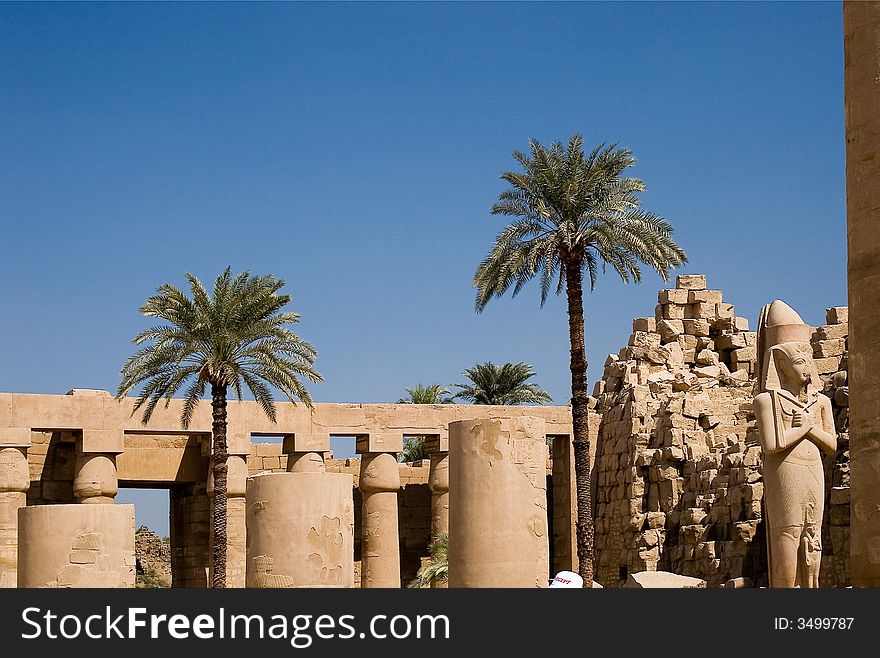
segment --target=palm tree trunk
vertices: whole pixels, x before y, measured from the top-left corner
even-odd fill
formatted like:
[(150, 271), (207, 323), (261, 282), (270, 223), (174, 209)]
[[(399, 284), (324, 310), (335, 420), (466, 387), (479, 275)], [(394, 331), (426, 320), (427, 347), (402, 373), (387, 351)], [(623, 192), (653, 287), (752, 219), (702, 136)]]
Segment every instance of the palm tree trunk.
[(573, 448), (575, 464), (577, 511), (576, 535), (579, 572), (583, 579), (585, 588), (593, 588), (593, 542), (594, 534), (590, 474), (590, 447), (588, 419), (587, 364), (585, 348), (582, 273), (579, 259), (565, 259), (566, 288), (568, 305), (570, 344), (570, 365), (572, 385)]
[(228, 456), (227, 447), (227, 387), (222, 385), (212, 384), (212, 423), (213, 445), (211, 465), (213, 478), (212, 533), (212, 588), (226, 588), (227, 534), (227, 467)]

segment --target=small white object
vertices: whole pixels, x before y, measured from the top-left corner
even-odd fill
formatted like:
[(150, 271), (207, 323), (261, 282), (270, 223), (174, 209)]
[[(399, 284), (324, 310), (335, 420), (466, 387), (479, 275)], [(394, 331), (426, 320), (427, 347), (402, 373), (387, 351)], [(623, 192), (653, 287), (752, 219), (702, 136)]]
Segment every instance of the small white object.
[(571, 571), (564, 570), (557, 573), (555, 577), (550, 582), (549, 587), (556, 587), (579, 588), (583, 588), (583, 579), (578, 574)]

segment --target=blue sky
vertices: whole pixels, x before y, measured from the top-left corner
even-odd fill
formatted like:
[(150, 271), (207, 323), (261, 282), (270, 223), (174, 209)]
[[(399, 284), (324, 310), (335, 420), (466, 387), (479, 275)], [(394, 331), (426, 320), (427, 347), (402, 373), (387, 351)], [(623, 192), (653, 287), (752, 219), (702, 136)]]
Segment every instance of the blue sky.
[[(587, 145), (619, 141), (639, 159), (632, 173), (646, 181), (643, 207), (668, 218), (691, 261), (681, 272), (703, 272), (754, 326), (760, 306), (779, 296), (800, 311), (807, 323), (822, 324), (825, 306), (846, 304), (842, 27), (840, 3), (561, 3), (3, 4), (0, 8), (0, 220), (2, 227), (0, 352), (0, 391), (62, 393), (73, 387), (115, 390), (131, 337), (146, 324), (136, 310), (161, 282), (183, 283), (186, 270), (209, 280), (227, 266), (281, 277), (302, 319), (297, 331), (317, 347), (324, 383), (311, 388), (316, 401), (393, 402), (415, 383), (457, 383), (462, 369), (482, 360), (531, 362), (556, 403), (568, 402), (568, 345), (564, 298), (553, 298), (541, 310), (536, 284), (475, 314), (471, 275), (504, 222), (487, 211), (503, 186), (498, 174), (516, 166), (510, 154), (535, 138), (547, 143), (581, 132)], [(632, 317), (652, 315), (661, 279), (649, 273), (640, 286), (625, 286), (608, 273), (585, 301), (591, 383), (600, 376), (603, 358), (626, 343)]]

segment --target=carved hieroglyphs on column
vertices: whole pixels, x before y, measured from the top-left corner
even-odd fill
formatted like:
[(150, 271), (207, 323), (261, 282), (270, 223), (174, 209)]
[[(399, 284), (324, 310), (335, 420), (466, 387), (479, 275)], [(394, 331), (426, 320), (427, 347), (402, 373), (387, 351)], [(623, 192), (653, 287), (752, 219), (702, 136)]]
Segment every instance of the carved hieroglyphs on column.
[(17, 581), (18, 526), (18, 510), (26, 505), (26, 493), (30, 484), (27, 450), (31, 442), (29, 427), (20, 429), (0, 429), (0, 588), (15, 588)]
[(353, 587), (353, 535), (354, 517), (352, 491), (353, 479), (351, 475), (338, 473), (267, 473), (249, 477), (247, 485), (247, 586), (258, 588), (323, 587)]
[(770, 586), (777, 588), (818, 588), (821, 554), (821, 532), (825, 495), (822, 454), (836, 451), (837, 440), (830, 398), (819, 392), (822, 385), (812, 357), (811, 330), (794, 310), (782, 301), (776, 300), (762, 309), (758, 327), (759, 383), (760, 392), (754, 400), (754, 408), (764, 459), (763, 472), (770, 579)]
[(357, 438), (356, 449), (361, 455), (359, 486), (363, 501), (362, 515), (361, 572), (361, 588), (400, 588), (400, 558), (398, 512), (398, 491), (401, 487), (396, 452), (402, 451), (402, 437), (370, 435)]
[(846, 180), (849, 308), (850, 312), (848, 377), (850, 386), (849, 415), (851, 484), (850, 576), (854, 587), (880, 587), (880, 416), (877, 411), (880, 404), (880, 236), (880, 77), (880, 2), (845, 1), (843, 5), (844, 33), (844, 89), (846, 125)]
[(29, 506), (19, 509), (19, 540), (18, 587), (27, 588), (132, 588), (135, 583), (134, 505), (97, 505), (64, 504)]
[(546, 485), (547, 448), (545, 422), (540, 418), (522, 417), (514, 419), (489, 419), (453, 422), (449, 426), (450, 463), (449, 587), (546, 587), (549, 579)]

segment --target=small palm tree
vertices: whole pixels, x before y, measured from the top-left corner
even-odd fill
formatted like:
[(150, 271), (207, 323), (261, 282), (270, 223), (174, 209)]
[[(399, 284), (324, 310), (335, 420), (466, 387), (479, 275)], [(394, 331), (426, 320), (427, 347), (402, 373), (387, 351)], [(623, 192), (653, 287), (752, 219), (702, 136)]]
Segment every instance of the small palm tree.
[[(413, 388), (405, 389), (408, 397), (399, 399), (398, 404), (447, 404), (452, 403), (452, 399), (449, 395), (450, 391), (439, 384), (433, 384), (426, 387), (420, 383)], [(403, 450), (398, 457), (399, 462), (411, 462), (430, 458), (425, 446), (426, 437), (422, 435), (406, 436), (404, 440)]]
[(574, 134), (566, 147), (557, 142), (548, 149), (535, 140), (530, 141), (530, 156), (517, 151), (512, 155), (524, 171), (502, 173), (501, 178), (509, 184), (490, 212), (517, 218), (498, 233), (492, 249), (476, 270), (473, 283), (477, 289), (476, 310), (481, 312), (492, 298), (501, 296), (510, 289), (515, 296), (529, 280), (540, 274), (541, 305), (554, 287), (557, 294), (565, 290), (567, 296), (571, 361), (573, 436), (578, 507), (577, 546), (580, 573), (586, 589), (592, 587), (593, 535), (588, 420), (587, 364), (584, 339), (583, 277), (586, 272), (593, 290), (600, 268), (612, 267), (624, 282), (641, 280), (640, 262), (647, 265), (668, 281), (670, 271), (688, 261), (684, 252), (672, 238), (673, 227), (665, 219), (640, 209), (638, 194), (646, 189), (641, 179), (620, 177), (636, 161), (628, 149), (601, 144), (585, 157), (580, 135)]
[(544, 404), (552, 401), (551, 396), (537, 385), (527, 381), (536, 374), (531, 365), (523, 362), (517, 363), (506, 363), (500, 366), (488, 361), (465, 370), (462, 374), (471, 380), (471, 384), (455, 384), (460, 390), (453, 396), (476, 404), (492, 405)]
[(270, 275), (254, 277), (245, 271), (233, 277), (228, 267), (215, 281), (213, 294), (209, 295), (197, 277), (187, 273), (192, 297), (170, 284), (162, 284), (140, 309), (143, 315), (167, 322), (141, 332), (131, 342), (143, 346), (123, 364), (117, 399), (121, 399), (139, 385), (143, 385), (133, 411), (143, 409), (142, 422), (146, 425), (159, 402), (164, 399), (166, 408), (175, 394), (186, 383), (181, 419), (182, 428), (188, 428), (199, 402), (210, 385), (213, 412), (211, 465), (214, 483), (212, 541), (212, 587), (223, 588), (226, 580), (227, 450), (227, 394), (230, 386), (240, 401), (245, 385), (273, 423), (276, 416), (271, 386), (277, 388), (292, 402), (299, 400), (312, 409), (312, 399), (298, 377), (319, 383), (323, 379), (312, 367), (317, 354), (314, 348), (286, 327), (299, 321), (299, 314), (280, 311), (292, 300), (288, 294), (277, 294), (285, 283)]
[(450, 391), (438, 383), (427, 386), (425, 386), (420, 383), (413, 388), (405, 389), (408, 397), (399, 399), (397, 403), (408, 404), (429, 404), (433, 405), (440, 404), (447, 404), (453, 402), (449, 395)]
[(448, 578), (448, 537), (444, 532), (434, 536), (430, 548), (430, 558), (428, 562), (418, 570), (416, 578), (407, 585), (408, 588), (414, 588), (429, 587), (432, 585), (447, 582)]

